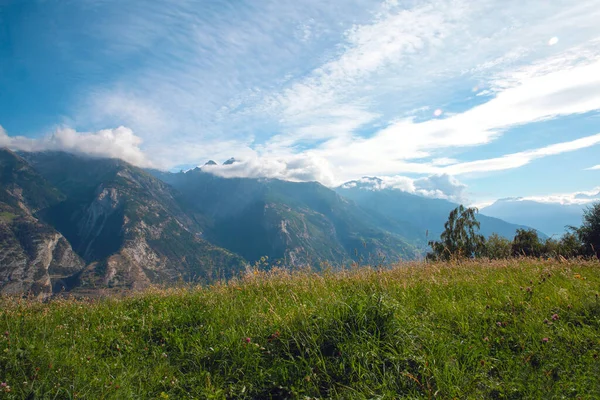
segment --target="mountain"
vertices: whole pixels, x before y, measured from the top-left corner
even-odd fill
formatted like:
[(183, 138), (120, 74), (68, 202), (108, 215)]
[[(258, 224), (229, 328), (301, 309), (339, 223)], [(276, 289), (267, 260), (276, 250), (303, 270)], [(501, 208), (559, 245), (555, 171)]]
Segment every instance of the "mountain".
[(242, 258), (203, 239), (199, 228), (180, 207), (177, 198), (178, 194), (169, 186), (140, 169), (118, 159), (95, 159), (57, 152), (23, 153), (29, 163), (40, 175), (63, 195), (64, 199), (39, 211), (40, 218), (60, 232), (88, 265), (79, 278), (78, 290), (96, 287), (141, 288), (153, 283), (163, 283), (181, 280), (208, 280), (230, 276), (244, 267), (245, 262)]
[[(336, 188), (337, 193), (352, 200), (371, 215), (373, 219), (377, 221), (381, 227), (391, 231), (400, 233), (412, 241), (438, 240), (443, 230), (449, 214), (458, 204), (442, 199), (427, 198), (395, 189), (384, 188), (380, 179), (366, 177), (360, 180), (348, 182)], [(500, 219), (478, 214), (477, 218), (481, 225), (480, 233), (487, 237), (493, 233), (512, 239), (518, 228), (527, 228), (526, 226), (508, 223)]]
[[(91, 158), (61, 152), (21, 153), (0, 150), (0, 293), (31, 293), (42, 296), (65, 290), (86, 295), (101, 290), (126, 290), (179, 281), (212, 281), (233, 276), (255, 262), (292, 267), (310, 266), (318, 268), (324, 264), (347, 265), (352, 262), (383, 264), (421, 256), (427, 246), (427, 240), (439, 237), (449, 213), (457, 205), (445, 200), (425, 198), (396, 190), (371, 190), (383, 186), (376, 178), (350, 182), (334, 190), (315, 182), (291, 182), (274, 179), (222, 178), (198, 168), (185, 172), (175, 173), (140, 169), (120, 160)], [(495, 231), (510, 238), (519, 226), (480, 214), (482, 234), (488, 235)]]
[(390, 232), (377, 226), (366, 212), (330, 189), (316, 182), (303, 183), (282, 181), (277, 179), (221, 178), (197, 168), (184, 173), (171, 174), (157, 173), (158, 177), (171, 185), (181, 193), (187, 208), (193, 210), (196, 222), (203, 227), (205, 237), (217, 245), (228, 249), (254, 262), (267, 255), (271, 260), (279, 260), (289, 266), (309, 265), (318, 266), (320, 262), (346, 263), (352, 260), (397, 260), (401, 258), (413, 258), (417, 256), (417, 250), (397, 232)]
[(544, 203), (516, 198), (500, 199), (491, 205), (481, 209), (481, 213), (511, 222), (519, 222), (532, 227), (549, 235), (556, 235), (561, 236), (565, 231), (565, 226), (580, 226), (582, 222), (582, 216), (585, 205), (575, 204)]
[(30, 293), (36, 296), (45, 297), (70, 285), (73, 276), (82, 271), (85, 265), (81, 258), (73, 251), (68, 241), (52, 227), (39, 219), (37, 215), (38, 211), (56, 204), (64, 199), (63, 195), (40, 175), (24, 160), (16, 154), (6, 149), (0, 149), (0, 293)]

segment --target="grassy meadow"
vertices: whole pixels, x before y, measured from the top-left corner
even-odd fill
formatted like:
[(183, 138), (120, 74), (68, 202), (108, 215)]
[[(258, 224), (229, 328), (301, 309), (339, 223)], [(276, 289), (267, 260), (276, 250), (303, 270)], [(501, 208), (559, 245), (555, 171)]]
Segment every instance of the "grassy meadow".
[(207, 287), (161, 289), (157, 288), (123, 297), (88, 300), (62, 298), (46, 302), (13, 298), (0, 298), (0, 399), (241, 399), (326, 398), (353, 399), (439, 398), (443, 399), (600, 398), (600, 263), (596, 261), (545, 261), (526, 259), (488, 262), (401, 264), (392, 269), (359, 268), (341, 272), (252, 271), (241, 278)]

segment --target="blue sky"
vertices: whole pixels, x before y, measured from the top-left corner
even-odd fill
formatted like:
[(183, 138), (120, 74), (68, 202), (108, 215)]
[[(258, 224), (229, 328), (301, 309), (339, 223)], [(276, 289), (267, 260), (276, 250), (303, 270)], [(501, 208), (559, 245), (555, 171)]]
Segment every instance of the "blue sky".
[(600, 0), (514, 1), (481, 0), (393, 1), (352, 0), (334, 3), (314, 0), (208, 1), (66, 0), (60, 1), (0, 0), (0, 145), (22, 150), (62, 150), (99, 156), (119, 157), (140, 166), (175, 170), (204, 164), (209, 158), (221, 162), (233, 156), (243, 162), (211, 169), (221, 176), (262, 176), (293, 180), (317, 180), (330, 187), (364, 176), (380, 176), (387, 187), (481, 205), (499, 198), (519, 196), (546, 201), (572, 202), (580, 192), (600, 196), (600, 15)]

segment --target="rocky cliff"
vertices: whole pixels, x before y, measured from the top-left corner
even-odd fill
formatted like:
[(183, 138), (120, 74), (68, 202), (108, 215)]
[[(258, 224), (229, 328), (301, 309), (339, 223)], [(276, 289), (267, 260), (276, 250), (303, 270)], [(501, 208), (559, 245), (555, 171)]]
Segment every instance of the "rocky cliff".
[(68, 289), (74, 285), (77, 280), (77, 274), (84, 268), (84, 263), (80, 257), (74, 253), (68, 241), (56, 230), (36, 217), (36, 213), (42, 208), (51, 206), (61, 200), (61, 194), (30, 167), (22, 158), (11, 152), (0, 149), (0, 293), (9, 294), (21, 293), (44, 297)]

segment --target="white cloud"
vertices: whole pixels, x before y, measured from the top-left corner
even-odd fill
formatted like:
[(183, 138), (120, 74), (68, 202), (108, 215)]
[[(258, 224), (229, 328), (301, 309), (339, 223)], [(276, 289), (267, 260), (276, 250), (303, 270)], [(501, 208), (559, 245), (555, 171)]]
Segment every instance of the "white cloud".
[[(400, 173), (441, 174), (469, 166), (458, 161), (460, 149), (488, 144), (514, 126), (599, 109), (600, 66), (597, 37), (600, 0), (574, 5), (566, 0), (541, 4), (509, 3), (499, 6), (497, 1), (442, 0), (412, 3), (390, 1), (352, 0), (341, 6), (318, 1), (265, 1), (253, 8), (199, 9), (195, 3), (181, 0), (174, 3), (167, 12), (158, 5), (135, 13), (123, 13), (106, 20), (107, 28), (92, 32), (107, 42), (107, 58), (146, 49), (150, 60), (122, 73), (117, 79), (85, 92), (89, 97), (74, 119), (77, 126), (125, 124), (145, 139), (145, 151), (160, 165), (196, 164), (208, 158), (228, 157), (280, 159), (309, 153), (333, 165), (334, 181), (341, 182), (365, 175), (396, 175)], [(452, 102), (466, 86), (469, 97), (475, 85), (484, 103), (466, 110), (452, 109)], [(440, 117), (424, 121), (411, 117), (398, 120), (398, 116), (415, 114), (415, 109), (432, 110), (420, 116), (433, 118), (433, 110), (444, 110)], [(517, 166), (521, 161), (514, 155), (491, 163)], [(169, 45), (155, 46), (162, 36)], [(556, 37), (561, 40), (548, 47), (549, 39)], [(450, 159), (445, 151), (455, 148)]]
[(585, 170), (600, 170), (600, 165), (595, 165), (597, 166), (590, 167)]
[(544, 203), (554, 203), (566, 205), (576, 204), (583, 205), (598, 201), (600, 201), (600, 186), (591, 190), (585, 191), (580, 191), (569, 193), (563, 193), (551, 194), (543, 196), (528, 196), (510, 199), (514, 201), (522, 201), (526, 200)]
[(268, 157), (256, 157), (244, 160), (228, 165), (209, 165), (201, 167), (205, 171), (222, 177), (229, 178), (239, 177), (248, 178), (273, 178), (291, 181), (317, 181), (325, 185), (330, 186), (335, 185), (335, 180), (334, 175), (331, 171), (331, 167), (326, 160), (308, 154), (284, 158)]
[(9, 136), (0, 126), (0, 146), (15, 150), (31, 152), (52, 151), (63, 151), (97, 157), (119, 158), (138, 166), (145, 167), (153, 166), (140, 148), (142, 139), (135, 135), (131, 129), (122, 126), (115, 129), (106, 129), (91, 133), (82, 133), (69, 128), (59, 128), (53, 133), (43, 137), (35, 139), (19, 136)]
[(536, 159), (578, 150), (593, 146), (600, 143), (600, 134), (593, 135), (567, 142), (559, 143), (537, 149), (514, 153), (495, 158), (455, 164), (443, 168), (444, 172), (454, 175), (459, 175), (468, 173), (479, 172), (499, 171), (521, 167)]
[[(318, 147), (317, 153), (342, 169), (350, 176), (360, 174), (378, 175), (402, 172), (431, 173), (442, 171), (452, 174), (464, 173), (468, 167), (474, 168), (485, 163), (492, 170), (515, 168), (526, 164), (534, 159), (590, 146), (599, 143), (596, 136), (533, 151), (513, 154), (487, 161), (456, 164), (441, 170), (432, 167), (426, 163), (407, 163), (407, 160), (428, 157), (443, 149), (476, 146), (490, 143), (509, 128), (565, 115), (579, 114), (600, 109), (600, 60), (588, 60), (583, 64), (564, 70), (551, 70), (540, 76), (524, 76), (519, 83), (512, 83), (511, 87), (499, 91), (495, 97), (485, 103), (444, 119), (433, 119), (418, 123), (413, 119), (406, 119), (396, 122), (367, 138), (354, 138), (348, 137), (333, 139)], [(551, 66), (554, 60), (549, 60), (546, 66)]]
[[(513, 127), (600, 110), (600, 43), (597, 22), (600, 18), (600, 0), (536, 2), (441, 0), (410, 2), (363, 0), (347, 0), (342, 8), (337, 2), (272, 0), (236, 7), (215, 7), (187, 0), (148, 5), (133, 1), (116, 8), (103, 1), (94, 7), (94, 18), (78, 18), (93, 25), (75, 30), (102, 44), (98, 52), (90, 50), (90, 64), (99, 63), (97, 71), (108, 72), (97, 86), (77, 88), (82, 95), (72, 109), (75, 128), (95, 131), (97, 127), (124, 125), (130, 128), (128, 135), (109, 130), (86, 134), (71, 131), (31, 142), (24, 138), (0, 139), (20, 147), (64, 148), (92, 154), (123, 157), (139, 165), (149, 165), (147, 154), (158, 167), (197, 164), (209, 159), (242, 158), (244, 163), (214, 170), (224, 176), (263, 176), (297, 180), (319, 180), (330, 186), (365, 175), (383, 176), (387, 185), (442, 196), (460, 196), (460, 186), (440, 178), (418, 181), (398, 174), (453, 175), (517, 168), (540, 158), (596, 145), (598, 135), (485, 160), (460, 162), (462, 150), (491, 144)], [(565, 140), (539, 131), (537, 138), (547, 144)], [(435, 119), (435, 110), (444, 110)]]
[(416, 179), (414, 182), (416, 193), (427, 197), (440, 198), (446, 199), (460, 203), (465, 201), (466, 190), (467, 186), (448, 174), (441, 174), (439, 175), (434, 175), (424, 178)]
[(399, 175), (395, 176), (385, 176), (380, 178), (374, 177), (364, 177), (345, 183), (340, 187), (347, 188), (358, 188), (362, 190), (369, 190), (376, 191), (390, 189), (400, 190), (408, 193), (420, 195), (425, 197), (445, 199), (460, 203), (465, 201), (465, 193), (467, 186), (451, 176), (444, 174), (440, 174), (417, 179)]

